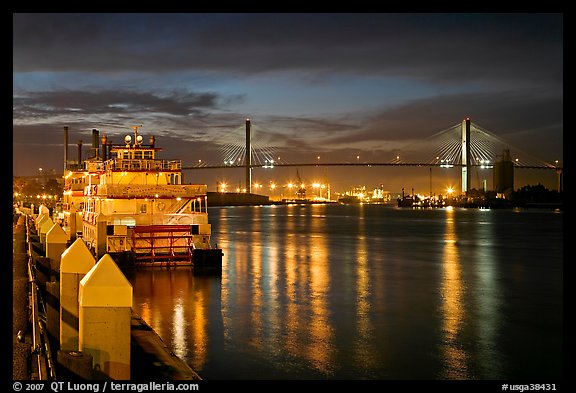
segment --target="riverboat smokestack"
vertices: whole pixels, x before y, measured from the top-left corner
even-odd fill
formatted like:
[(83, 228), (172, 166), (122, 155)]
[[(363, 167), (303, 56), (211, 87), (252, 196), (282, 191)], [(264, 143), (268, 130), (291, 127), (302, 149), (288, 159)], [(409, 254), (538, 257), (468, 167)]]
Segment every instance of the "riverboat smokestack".
[(150, 148), (154, 148), (155, 144), (155, 138), (152, 134), (149, 138)]
[(64, 126), (64, 171), (68, 170), (67, 169), (68, 159), (68, 126)]
[(92, 132), (92, 147), (94, 150), (94, 157), (97, 158), (99, 157), (99, 132), (97, 129), (93, 129)]
[(82, 144), (83, 144), (82, 140), (79, 140), (78, 143), (78, 167), (81, 167), (82, 163)]
[(104, 133), (102, 137), (101, 136), (102, 152), (102, 158), (104, 161), (108, 159), (107, 154), (107, 137)]

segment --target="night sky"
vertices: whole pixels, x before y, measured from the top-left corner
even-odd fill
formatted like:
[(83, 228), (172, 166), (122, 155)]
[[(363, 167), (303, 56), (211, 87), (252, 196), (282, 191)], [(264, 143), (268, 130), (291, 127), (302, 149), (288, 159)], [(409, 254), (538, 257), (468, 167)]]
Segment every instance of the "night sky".
[[(426, 138), (467, 118), (520, 149), (549, 162), (563, 159), (563, 14), (261, 14), (182, 14), (13, 14), (13, 175), (35, 175), (39, 167), (63, 171), (63, 126), (69, 126), (70, 156), (76, 157), (76, 142), (80, 139), (88, 146), (93, 127), (119, 144), (132, 125), (142, 125), (142, 135), (154, 134), (164, 158), (181, 158), (184, 166), (214, 160), (224, 140), (242, 140), (244, 119), (252, 119), (255, 140), (271, 148), (287, 162), (313, 162), (319, 155), (323, 161), (353, 162), (357, 155), (367, 160), (386, 161), (395, 149)], [(428, 188), (429, 168), (301, 168), (303, 178), (328, 177), (337, 190), (358, 185), (372, 187), (380, 183), (394, 192), (402, 187)], [(212, 191), (216, 181), (243, 182), (243, 170), (186, 171), (186, 182), (207, 183)], [(254, 169), (255, 181), (283, 181), (296, 173), (294, 168), (278, 170)], [(553, 188), (556, 175), (536, 171), (544, 184)], [(435, 189), (450, 181), (446, 174), (436, 175)]]

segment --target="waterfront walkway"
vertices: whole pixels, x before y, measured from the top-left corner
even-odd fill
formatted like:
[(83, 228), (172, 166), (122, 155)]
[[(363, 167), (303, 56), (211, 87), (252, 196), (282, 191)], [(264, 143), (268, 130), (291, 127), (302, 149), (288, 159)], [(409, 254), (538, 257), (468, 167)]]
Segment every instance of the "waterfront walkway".
[[(59, 265), (45, 256), (46, 244), (42, 243), (35, 225), (34, 216), (23, 214), (15, 214), (13, 229), (13, 271), (14, 275), (13, 294), (13, 380), (89, 380), (112, 379), (106, 375), (93, 369), (92, 358), (77, 351), (59, 351), (60, 304)], [(170, 350), (154, 330), (139, 316), (132, 312), (130, 320), (130, 379), (140, 381), (201, 380), (200, 376)], [(28, 317), (29, 306), (32, 310)]]

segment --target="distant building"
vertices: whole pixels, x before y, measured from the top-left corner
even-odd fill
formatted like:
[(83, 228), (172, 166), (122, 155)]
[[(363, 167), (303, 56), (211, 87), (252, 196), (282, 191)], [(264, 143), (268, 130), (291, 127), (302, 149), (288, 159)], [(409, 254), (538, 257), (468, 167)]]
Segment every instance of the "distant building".
[(501, 160), (494, 163), (493, 170), (493, 181), (494, 191), (498, 194), (507, 194), (514, 191), (514, 165), (511, 158), (509, 149), (504, 149)]

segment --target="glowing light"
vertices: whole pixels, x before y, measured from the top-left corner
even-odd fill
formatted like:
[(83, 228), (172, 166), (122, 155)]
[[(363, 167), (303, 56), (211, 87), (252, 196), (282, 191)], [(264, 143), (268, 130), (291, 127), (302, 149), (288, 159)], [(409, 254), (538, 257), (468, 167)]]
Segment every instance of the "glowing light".
[(450, 196), (454, 191), (455, 190), (451, 187), (448, 187), (446, 191)]

